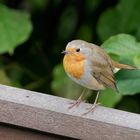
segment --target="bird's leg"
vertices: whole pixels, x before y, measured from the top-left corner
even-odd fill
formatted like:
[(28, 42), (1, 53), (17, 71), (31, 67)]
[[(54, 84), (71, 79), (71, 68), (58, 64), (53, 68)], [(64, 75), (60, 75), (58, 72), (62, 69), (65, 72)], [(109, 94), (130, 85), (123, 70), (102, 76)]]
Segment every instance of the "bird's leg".
[(94, 111), (95, 109), (100, 103), (97, 103), (100, 91), (98, 91), (93, 105), (89, 108), (88, 107), (88, 111), (84, 113), (83, 114), (83, 115), (87, 115), (89, 113)]
[(82, 92), (82, 93), (79, 98), (75, 101), (70, 103), (71, 105), (67, 108), (70, 109), (74, 107), (74, 106), (78, 107), (82, 101), (82, 98), (86, 90), (85, 88)]

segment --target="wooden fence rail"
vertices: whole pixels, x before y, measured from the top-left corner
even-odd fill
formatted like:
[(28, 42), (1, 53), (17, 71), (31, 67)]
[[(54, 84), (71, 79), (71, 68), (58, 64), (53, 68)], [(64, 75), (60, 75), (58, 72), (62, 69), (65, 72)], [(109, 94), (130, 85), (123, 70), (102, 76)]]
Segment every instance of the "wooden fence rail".
[(68, 103), (72, 101), (67, 99), (39, 93), (31, 91), (20, 89), (2, 85), (0, 85), (0, 139), (9, 140), (58, 140), (63, 139), (67, 140), (72, 139), (95, 140), (140, 140), (140, 115), (123, 111), (102, 107), (98, 107), (94, 112), (84, 116), (82, 115), (86, 108), (91, 105), (83, 102), (78, 108), (74, 108), (68, 111)]

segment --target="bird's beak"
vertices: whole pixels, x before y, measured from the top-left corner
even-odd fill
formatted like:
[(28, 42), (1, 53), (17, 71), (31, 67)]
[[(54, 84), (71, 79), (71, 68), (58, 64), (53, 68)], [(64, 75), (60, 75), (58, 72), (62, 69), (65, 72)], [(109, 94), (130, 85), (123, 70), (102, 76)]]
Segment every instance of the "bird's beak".
[(66, 50), (64, 50), (60, 53), (65, 54), (67, 54), (70, 53)]

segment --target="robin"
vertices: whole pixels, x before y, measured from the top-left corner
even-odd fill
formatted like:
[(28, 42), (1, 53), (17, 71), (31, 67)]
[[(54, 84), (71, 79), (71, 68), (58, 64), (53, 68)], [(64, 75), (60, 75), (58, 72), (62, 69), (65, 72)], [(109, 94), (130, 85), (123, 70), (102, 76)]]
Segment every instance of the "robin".
[[(136, 68), (132, 66), (124, 64), (120, 64), (120, 63), (113, 60), (110, 57), (103, 49), (96, 45), (82, 40), (73, 40), (67, 44), (66, 48), (62, 53), (66, 54), (65, 55), (63, 61), (64, 69), (68, 76), (74, 81), (78, 84), (86, 88), (86, 89), (95, 90), (97, 91), (97, 94), (94, 103), (91, 107), (85, 114), (86, 114), (94, 110), (99, 104), (97, 102), (100, 91), (106, 88), (110, 88), (118, 92), (115, 80), (114, 73), (121, 69), (131, 69), (129, 70), (136, 69)], [(85, 90), (84, 90), (78, 99), (74, 102), (72, 104), (69, 108), (71, 108), (75, 106), (79, 106), (80, 103), (84, 94)]]

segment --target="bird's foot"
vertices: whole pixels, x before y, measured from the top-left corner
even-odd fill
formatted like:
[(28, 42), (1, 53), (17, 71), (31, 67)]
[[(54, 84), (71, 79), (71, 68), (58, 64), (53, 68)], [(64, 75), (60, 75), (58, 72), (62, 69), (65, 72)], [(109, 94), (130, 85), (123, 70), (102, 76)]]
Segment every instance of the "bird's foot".
[(90, 113), (95, 111), (95, 108), (101, 104), (102, 103), (95, 103), (89, 108), (87, 108), (87, 112), (83, 113), (83, 115), (86, 115)]
[(78, 107), (82, 101), (81, 99), (77, 99), (77, 100), (70, 103), (68, 104), (72, 104), (67, 108), (70, 109), (74, 107)]

